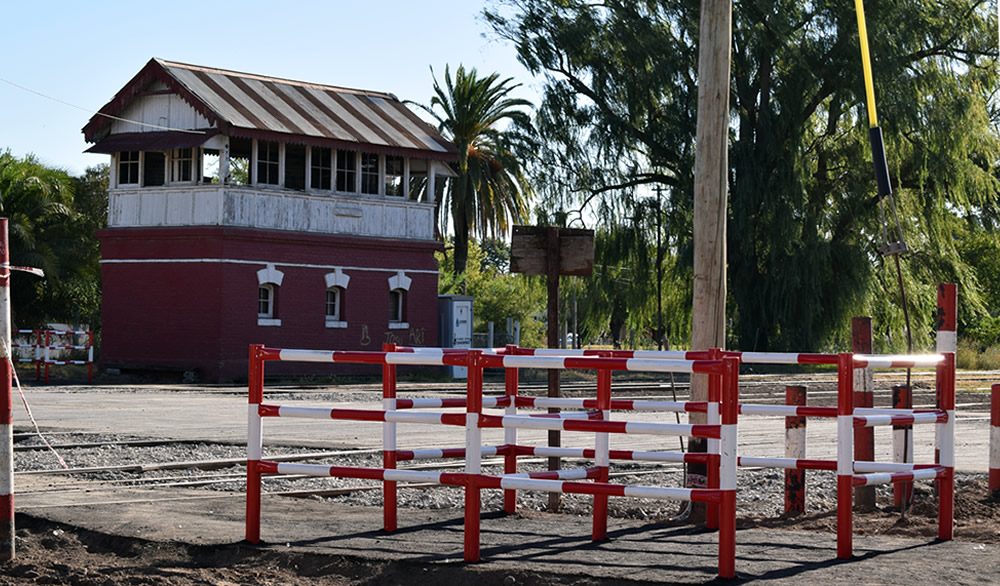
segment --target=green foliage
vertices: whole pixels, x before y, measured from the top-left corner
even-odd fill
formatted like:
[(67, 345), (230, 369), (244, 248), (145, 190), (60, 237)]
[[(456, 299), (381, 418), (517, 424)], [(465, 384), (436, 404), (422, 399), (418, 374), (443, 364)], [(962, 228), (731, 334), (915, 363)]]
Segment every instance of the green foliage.
[(522, 171), (521, 159), (529, 149), (530, 120), (521, 108), (531, 106), (528, 101), (509, 97), (518, 86), (509, 79), (501, 79), (496, 73), (480, 78), (475, 68), (468, 70), (459, 65), (454, 80), (446, 65), (443, 87), (432, 73), (434, 94), (429, 107), (420, 106), (439, 121), (439, 131), (451, 140), (458, 152), (458, 162), (452, 166), (456, 176), (449, 178), (444, 200), (441, 204), (442, 216), (440, 221), (443, 226), (450, 214), (455, 245), (453, 272), (465, 272), (470, 236), (493, 238), (504, 235), (513, 224), (525, 218), (532, 189)]
[[(882, 214), (892, 222), (893, 210), (881, 210), (875, 199), (855, 11), (850, 3), (769, 1), (733, 4), (733, 21), (728, 244), (728, 320), (730, 344), (741, 349), (806, 351), (844, 345), (850, 315), (873, 315), (877, 350), (906, 350), (903, 314), (894, 259), (881, 257)], [(509, 0), (484, 13), (497, 35), (514, 43), (522, 63), (545, 83), (537, 121), (543, 143), (535, 173), (544, 199), (542, 210), (605, 231), (598, 243), (599, 264), (625, 269), (602, 277), (609, 298), (591, 307), (614, 316), (613, 301), (623, 301), (612, 321), (649, 322), (648, 254), (650, 225), (637, 222), (652, 184), (666, 189), (660, 220), (669, 239), (670, 278), (683, 290), (689, 290), (697, 87), (698, 3), (691, 0), (589, 3), (584, 0)], [(933, 2), (874, 3), (867, 14), (879, 109), (903, 234), (912, 252), (903, 258), (901, 273), (907, 294), (915, 351), (930, 344), (936, 282), (959, 282), (965, 320), (978, 320), (990, 305), (977, 286), (977, 263), (961, 250), (964, 238), (994, 233), (1000, 223), (1000, 138), (994, 89), (997, 85), (996, 17), (984, 0)]]
[[(498, 264), (492, 264), (481, 246), (473, 240), (470, 244), (467, 271), (457, 275), (453, 269), (453, 257), (437, 253), (440, 272), (439, 294), (463, 294), (474, 296), (474, 330), (480, 332), (487, 331), (487, 321), (493, 321), (496, 328), (503, 328), (508, 317), (521, 322), (521, 345), (525, 347), (544, 347), (544, 318), (546, 309), (545, 284), (538, 279), (519, 274), (506, 274), (501, 267), (509, 262), (509, 250), (505, 259), (501, 254)], [(496, 241), (488, 241), (487, 249), (493, 251), (493, 257), (506, 248)]]
[(107, 165), (88, 169), (84, 177), (72, 178), (64, 171), (45, 166), (31, 155), (20, 159), (7, 152), (0, 153), (0, 216), (8, 218), (11, 264), (41, 268), (46, 272), (44, 280), (16, 271), (11, 280), (12, 314), (15, 328), (34, 329), (51, 322), (76, 324), (85, 323), (94, 329), (100, 326), (100, 300), (99, 247), (94, 232), (104, 224), (107, 213)]

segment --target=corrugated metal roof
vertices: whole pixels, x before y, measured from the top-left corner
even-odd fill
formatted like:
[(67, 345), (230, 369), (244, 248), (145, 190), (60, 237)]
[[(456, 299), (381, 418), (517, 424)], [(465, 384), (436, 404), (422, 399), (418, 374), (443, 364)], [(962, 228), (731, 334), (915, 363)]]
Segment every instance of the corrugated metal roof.
[(392, 94), (330, 86), (173, 62), (154, 58), (83, 128), (87, 141), (94, 142), (106, 136), (109, 120), (105, 115), (116, 115), (135, 99), (152, 80), (158, 79), (177, 92), (225, 134), (316, 144), (329, 144), (336, 147), (413, 155), (442, 160), (457, 160), (455, 147)]

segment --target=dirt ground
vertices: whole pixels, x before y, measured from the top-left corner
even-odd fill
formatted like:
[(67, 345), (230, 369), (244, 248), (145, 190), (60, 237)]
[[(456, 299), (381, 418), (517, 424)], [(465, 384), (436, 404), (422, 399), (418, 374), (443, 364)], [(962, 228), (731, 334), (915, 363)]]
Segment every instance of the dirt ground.
[[(649, 581), (538, 571), (530, 561), (507, 567), (424, 560), (390, 559), (368, 551), (353, 555), (303, 552), (301, 548), (257, 547), (242, 543), (215, 545), (149, 540), (84, 529), (26, 514), (17, 514), (17, 558), (0, 566), (0, 585), (31, 584), (115, 585), (270, 584), (452, 584), (474, 581), (485, 585), (540, 584), (649, 584)], [(1000, 495), (989, 495), (984, 477), (975, 477), (956, 486), (954, 541), (978, 544), (972, 549), (985, 548), (987, 544), (1000, 544)], [(937, 510), (929, 494), (917, 494), (917, 503), (902, 519), (898, 511), (884, 510), (855, 513), (855, 533), (857, 543), (869, 536), (888, 536), (932, 542), (937, 534)], [(796, 531), (833, 534), (837, 518), (833, 512), (789, 518), (742, 518), (738, 523), (741, 532), (754, 530), (774, 533), (774, 543), (794, 548)], [(933, 576), (938, 563), (937, 555), (914, 554), (907, 557), (905, 564), (914, 575)], [(987, 584), (996, 578), (996, 556), (988, 555), (978, 558), (979, 568), (964, 567)], [(871, 575), (862, 581), (873, 583), (896, 583), (894, 579)]]

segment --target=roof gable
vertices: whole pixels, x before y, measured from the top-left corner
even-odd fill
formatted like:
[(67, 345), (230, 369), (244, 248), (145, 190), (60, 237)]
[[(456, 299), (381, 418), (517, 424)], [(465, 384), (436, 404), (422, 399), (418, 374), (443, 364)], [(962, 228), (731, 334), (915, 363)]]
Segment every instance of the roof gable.
[(455, 147), (392, 94), (332, 86), (178, 63), (154, 58), (115, 95), (83, 129), (87, 141), (94, 142), (103, 138), (110, 132), (110, 116), (117, 116), (131, 103), (141, 98), (145, 89), (157, 81), (178, 94), (224, 134), (361, 149), (421, 155), (432, 159), (457, 160)]

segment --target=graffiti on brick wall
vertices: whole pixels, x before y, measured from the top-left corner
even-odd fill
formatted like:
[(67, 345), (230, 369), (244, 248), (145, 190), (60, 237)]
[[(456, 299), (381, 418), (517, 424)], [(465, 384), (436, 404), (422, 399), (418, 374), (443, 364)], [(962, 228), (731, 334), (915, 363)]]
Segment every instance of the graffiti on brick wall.
[[(381, 343), (386, 344), (403, 344), (404, 342), (411, 346), (424, 346), (426, 342), (425, 328), (411, 328), (404, 333), (400, 330), (389, 330), (385, 331)], [(360, 346), (367, 346), (372, 343), (372, 339), (369, 330), (368, 324), (362, 324), (361, 329)]]

